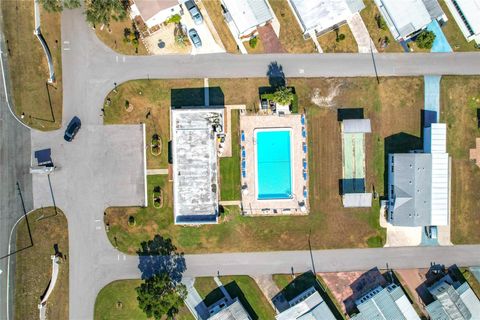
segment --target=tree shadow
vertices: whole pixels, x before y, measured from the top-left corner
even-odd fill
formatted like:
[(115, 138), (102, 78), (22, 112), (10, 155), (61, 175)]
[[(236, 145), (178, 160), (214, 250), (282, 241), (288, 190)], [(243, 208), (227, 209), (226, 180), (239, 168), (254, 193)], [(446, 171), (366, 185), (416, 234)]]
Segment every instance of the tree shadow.
[(166, 273), (170, 276), (171, 280), (177, 283), (181, 281), (183, 272), (186, 270), (186, 264), (183, 253), (178, 253), (176, 247), (169, 238), (164, 238), (158, 234), (152, 240), (141, 242), (141, 249), (137, 250), (137, 253), (139, 257), (139, 263), (138, 267), (142, 273), (141, 276), (142, 279), (147, 279), (156, 274), (162, 273)]
[(259, 319), (258, 316), (240, 288), (236, 282), (237, 281), (233, 281), (223, 286), (227, 291), (231, 297), (233, 299), (237, 298), (248, 313), (250, 316), (252, 320), (255, 320)]
[(283, 71), (283, 67), (276, 61), (273, 61), (268, 65), (267, 74), (266, 74), (269, 80), (269, 82), (270, 86), (274, 88), (285, 87), (286, 85), (286, 80), (285, 75)]
[(408, 153), (414, 150), (421, 150), (423, 147), (423, 138), (419, 137), (407, 133), (401, 132), (396, 134), (389, 136), (384, 139), (384, 189), (387, 194), (388, 190), (388, 155), (392, 153)]

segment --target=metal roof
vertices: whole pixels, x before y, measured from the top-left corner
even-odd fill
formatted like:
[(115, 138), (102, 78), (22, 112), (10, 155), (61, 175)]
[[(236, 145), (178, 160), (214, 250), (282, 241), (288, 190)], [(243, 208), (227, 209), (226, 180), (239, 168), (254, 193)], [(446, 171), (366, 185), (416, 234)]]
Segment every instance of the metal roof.
[(271, 11), (265, 0), (222, 0), (222, 2), (228, 11), (235, 26), (238, 32), (238, 36), (240, 36), (251, 29), (263, 24), (268, 21), (272, 20), (273, 18)]
[[(293, 299), (288, 303), (292, 304), (291, 302), (295, 300), (301, 300), (300, 302), (296, 303), (288, 309), (284, 311), (276, 316), (276, 320), (334, 320), (336, 319), (331, 311), (323, 299), (317, 291), (312, 287), (311, 287), (297, 297)], [(300, 297), (303, 295), (307, 296), (309, 297)]]
[(289, 0), (290, 3), (297, 18), (300, 23), (304, 33), (307, 33), (312, 30), (320, 32), (347, 20), (352, 15), (365, 7), (362, 0), (293, 0)]
[(401, 288), (395, 285), (391, 285), (385, 288), (377, 287), (371, 293), (367, 294), (368, 299), (358, 304), (357, 307), (360, 312), (350, 318), (353, 320), (383, 320), (387, 319), (392, 320), (413, 320), (420, 319), (409, 302)]
[(427, 10), (425, 5), (422, 0), (374, 0), (393, 36), (396, 40), (400, 39), (404, 39), (412, 33), (418, 30), (425, 28), (432, 20), (431, 16)]
[(471, 317), (480, 314), (480, 303), (478, 298), (469, 286), (467, 282), (461, 284), (452, 280), (451, 276), (447, 275), (428, 288), (428, 290), (436, 300), (427, 306), (426, 309), (432, 320), (455, 319), (476, 319)]
[(251, 320), (251, 318), (243, 306), (238, 299), (239, 298), (235, 298), (234, 302), (220, 311), (208, 318), (208, 320)]
[(350, 119), (346, 120), (342, 121), (343, 128), (343, 132), (346, 133), (370, 133), (371, 131), (371, 126), (370, 119)]
[(393, 224), (399, 226), (427, 226), (432, 225), (439, 226), (449, 224), (449, 156), (446, 152), (446, 123), (432, 123), (430, 127), (424, 129), (424, 153), (393, 154), (389, 156), (389, 185), (393, 185), (393, 197), (391, 196), (390, 210)]

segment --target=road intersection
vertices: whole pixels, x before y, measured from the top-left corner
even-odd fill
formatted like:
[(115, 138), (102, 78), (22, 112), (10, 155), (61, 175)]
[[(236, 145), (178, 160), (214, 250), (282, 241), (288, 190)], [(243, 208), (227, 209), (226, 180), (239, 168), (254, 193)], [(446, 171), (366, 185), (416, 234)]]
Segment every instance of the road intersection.
[[(69, 222), (70, 300), (70, 319), (92, 319), (95, 299), (100, 289), (113, 280), (139, 278), (138, 257), (125, 255), (117, 251), (108, 240), (103, 225), (103, 213), (106, 207), (114, 205), (141, 205), (145, 204), (144, 155), (143, 126), (104, 126), (101, 111), (104, 97), (115, 85), (132, 79), (165, 78), (201, 78), (266, 77), (268, 64), (276, 60), (287, 77), (375, 76), (375, 69), (380, 76), (418, 76), (426, 74), (456, 74), (463, 75), (480, 74), (479, 53), (448, 54), (375, 54), (375, 68), (370, 54), (281, 55), (233, 55), (225, 54), (185, 56), (159, 56), (135, 57), (118, 55), (102, 44), (86, 24), (81, 10), (65, 10), (62, 15), (62, 47), (64, 102), (63, 125), (76, 115), (82, 119), (82, 128), (74, 144), (66, 145), (60, 131), (45, 133), (31, 130), (32, 150), (47, 147), (52, 148), (52, 159), (59, 162), (60, 170), (51, 175), (56, 204), (66, 213)], [(433, 262), (464, 265), (480, 265), (480, 246), (463, 246), (422, 248), (343, 249), (339, 250), (245, 253), (186, 255), (187, 276), (203, 276), (221, 274), (265, 274), (309, 271), (314, 265), (316, 271), (366, 270), (376, 266), (382, 267), (387, 265), (392, 268), (427, 267)], [(32, 201), (35, 207), (52, 205), (51, 195), (44, 192), (46, 180), (34, 176)], [(30, 164), (29, 154), (10, 165), (26, 170)]]

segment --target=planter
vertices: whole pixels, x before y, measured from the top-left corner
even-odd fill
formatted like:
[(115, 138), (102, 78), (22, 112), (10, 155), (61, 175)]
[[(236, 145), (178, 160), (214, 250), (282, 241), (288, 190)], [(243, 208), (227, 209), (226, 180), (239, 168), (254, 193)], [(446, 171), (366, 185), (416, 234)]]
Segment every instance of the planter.
[(158, 209), (162, 208), (164, 203), (163, 198), (163, 191), (159, 186), (155, 187), (152, 195), (153, 205), (156, 209)]
[(157, 156), (161, 154), (162, 150), (162, 141), (157, 134), (154, 134), (152, 138), (151, 149), (151, 154), (155, 156)]

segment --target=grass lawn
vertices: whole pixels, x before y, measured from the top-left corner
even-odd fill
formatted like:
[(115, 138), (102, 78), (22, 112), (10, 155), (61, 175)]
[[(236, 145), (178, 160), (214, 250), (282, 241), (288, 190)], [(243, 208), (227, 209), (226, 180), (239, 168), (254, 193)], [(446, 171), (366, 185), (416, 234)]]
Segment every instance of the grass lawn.
[[(362, 18), (373, 41), (376, 47), (379, 52), (404, 52), (404, 51), (400, 44), (394, 40), (394, 39), (387, 26), (384, 30), (379, 28), (376, 21), (375, 17), (380, 14), (378, 9), (373, 0), (364, 0), (365, 7), (360, 13)], [(383, 39), (387, 36), (390, 40), (390, 44), (385, 48), (381, 48), (381, 39)]]
[(24, 116), (23, 121), (30, 126), (43, 131), (57, 129), (61, 126), (62, 116), (62, 86), (61, 41), (60, 14), (52, 14), (41, 10), (42, 33), (51, 51), (56, 78), (56, 82), (51, 85), (47, 84), (49, 73), (47, 60), (41, 45), (33, 33), (34, 27), (34, 10), (33, 1), (18, 1), (14, 4), (10, 1), (2, 1), (1, 6), (4, 23), (4, 32), (8, 50), (8, 72), (11, 82), (11, 89), (13, 96), (14, 110), (19, 117), (23, 112)]
[[(288, 79), (288, 86), (294, 86), (298, 96), (300, 112), (306, 111), (309, 146), (310, 196), (310, 215), (300, 217), (249, 217), (241, 216), (238, 208), (228, 206), (220, 218), (218, 225), (207, 225), (196, 227), (186, 227), (174, 226), (171, 205), (171, 185), (165, 176), (148, 176), (149, 188), (153, 188), (152, 183), (158, 179), (167, 185), (166, 190), (167, 207), (160, 210), (152, 208), (111, 208), (107, 210), (107, 220), (110, 224), (109, 238), (114, 242), (115, 236), (120, 250), (134, 254), (141, 241), (150, 240), (156, 233), (171, 238), (180, 251), (188, 253), (278, 250), (308, 250), (307, 234), (311, 228), (311, 244), (314, 249), (378, 246), (382, 246), (385, 240), (385, 230), (379, 226), (379, 200), (374, 200), (372, 208), (344, 209), (339, 194), (339, 180), (342, 176), (341, 132), (337, 117), (337, 108), (363, 107), (364, 116), (371, 119), (373, 134), (366, 134), (366, 178), (368, 191), (374, 189), (382, 196), (384, 191), (385, 150), (393, 151), (397, 136), (410, 138), (415, 142), (420, 140), (421, 128), (421, 109), (423, 105), (423, 78), (382, 78), (379, 86), (374, 78), (302, 79)], [(267, 79), (209, 79), (210, 86), (220, 86), (226, 104), (244, 103), (252, 110), (258, 98), (258, 87), (268, 85)], [(320, 107), (312, 103), (312, 95), (325, 97), (334, 96), (331, 107)], [(180, 84), (167, 80), (151, 80), (159, 89), (150, 93), (159, 96), (158, 92)], [(137, 216), (136, 227), (128, 227), (128, 215)], [(408, 147), (408, 140), (401, 143), (401, 147)], [(169, 103), (163, 98), (162, 103)]]
[(206, 0), (202, 2), (206, 9), (208, 14), (211, 19), (214, 26), (227, 52), (232, 53), (238, 53), (237, 45), (233, 36), (224, 19), (222, 12), (221, 4), (219, 0)]
[[(17, 228), (16, 249), (20, 250), (26, 248), (16, 254), (14, 305), (15, 320), (34, 319), (38, 318), (40, 297), (45, 293), (51, 279), (52, 265), (51, 255), (55, 254), (54, 245), (58, 244), (58, 249), (64, 256), (68, 256), (68, 232), (67, 219), (59, 209), (49, 208), (35, 210), (36, 211), (28, 215), (28, 227), (25, 219), (21, 221)], [(60, 259), (59, 275), (54, 289), (47, 302), (47, 318), (52, 319), (68, 319), (69, 275), (69, 264), (67, 259)], [(32, 244), (28, 231), (29, 225), (34, 246), (28, 247)]]
[(467, 42), (460, 29), (453, 17), (450, 11), (446, 5), (444, 0), (440, 0), (439, 2), (445, 14), (447, 15), (448, 21), (445, 26), (442, 27), (442, 30), (450, 45), (454, 51), (480, 51), (480, 50), (475, 48), (475, 41)]
[(346, 39), (336, 42), (337, 35), (335, 30), (329, 32), (319, 37), (318, 36), (318, 40), (322, 49), (325, 53), (329, 53), (342, 52), (353, 53), (358, 52), (358, 46), (354, 37), (348, 25), (344, 24), (345, 25), (340, 26), (338, 30), (338, 34), (344, 34)]
[(340, 311), (342, 309), (340, 305), (328, 288), (325, 283), (319, 275), (314, 276), (314, 274), (309, 272), (302, 274), (297, 274), (294, 279), (291, 274), (279, 274), (273, 275), (273, 279), (287, 301), (289, 301), (313, 286), (319, 293), (325, 301), (334, 315), (338, 318), (345, 319), (345, 318)]
[(254, 280), (247, 276), (225, 276), (219, 278), (227, 291), (232, 298), (238, 298), (253, 320), (260, 319), (274, 319), (275, 313), (272, 307)]
[(303, 33), (293, 13), (291, 8), (287, 2), (287, 0), (275, 0), (269, 2), (276, 16), (280, 23), (280, 42), (287, 53), (317, 53), (314, 42), (310, 39), (305, 40), (303, 37)]
[(148, 55), (146, 48), (142, 40), (139, 40), (138, 51), (136, 53), (136, 49), (132, 43), (127, 43), (123, 41), (124, 37), (124, 29), (127, 28), (134, 29), (132, 26), (133, 21), (128, 18), (123, 19), (125, 20), (118, 20), (120, 21), (111, 20), (109, 28), (105, 26), (101, 31), (101, 26), (97, 26), (95, 30), (96, 35), (102, 42), (113, 50), (121, 54), (130, 55)]
[(477, 111), (480, 107), (480, 77), (460, 77), (448, 76), (442, 78), (441, 87), (441, 121), (447, 123), (447, 149), (452, 159), (451, 186), (451, 240), (455, 244), (480, 243), (480, 201), (478, 190), (480, 183), (480, 168), (474, 162), (469, 159), (469, 149), (475, 148), (475, 139), (480, 136), (480, 131), (477, 126)]
[[(137, 298), (137, 294), (135, 288), (139, 286), (142, 282), (141, 280), (119, 280), (111, 283), (101, 289), (95, 301), (94, 314), (94, 319), (97, 320), (134, 320), (142, 320), (147, 318), (144, 312), (138, 307)], [(177, 320), (193, 320), (194, 318), (186, 306), (183, 306), (180, 310), (176, 317)]]
[(231, 116), (232, 126), (232, 157), (220, 158), (220, 170), (221, 200), (240, 200), (241, 196), (240, 191), (240, 160), (239, 156), (240, 152), (239, 133), (239, 110), (232, 110)]
[[(203, 103), (203, 80), (173, 80), (169, 81), (149, 80), (139, 80), (123, 83), (117, 87), (117, 93), (111, 91), (107, 97), (111, 99), (111, 106), (105, 106), (104, 124), (131, 124), (146, 123), (146, 142), (149, 143), (154, 133), (158, 134), (160, 138), (162, 146), (162, 150), (160, 156), (154, 156), (150, 151), (150, 147), (147, 151), (147, 167), (151, 169), (166, 168), (168, 164), (168, 142), (170, 139), (170, 124), (169, 120), (170, 112), (170, 106), (178, 100), (192, 96), (191, 91), (185, 92), (174, 88), (201, 88), (201, 90), (194, 90), (193, 96), (197, 97), (195, 103)], [(126, 109), (126, 100), (134, 108), (130, 113)]]

